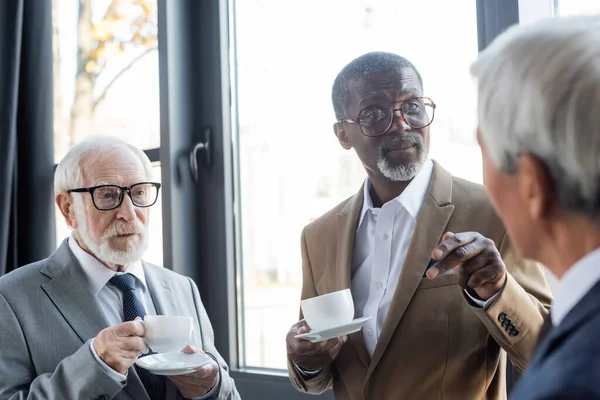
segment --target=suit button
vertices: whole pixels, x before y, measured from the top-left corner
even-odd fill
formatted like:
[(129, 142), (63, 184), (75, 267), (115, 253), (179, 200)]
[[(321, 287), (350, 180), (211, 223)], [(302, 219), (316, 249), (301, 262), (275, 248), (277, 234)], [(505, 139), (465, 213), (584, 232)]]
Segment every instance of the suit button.
[(506, 328), (511, 325), (512, 320), (511, 322), (510, 318), (505, 318), (503, 322), (502, 321), (502, 325), (505, 329)]
[(518, 335), (521, 332), (516, 328), (514, 329), (510, 332), (510, 335), (514, 337)]
[(504, 312), (503, 312), (499, 314), (498, 319), (500, 322), (504, 322), (505, 318), (506, 320), (507, 314)]

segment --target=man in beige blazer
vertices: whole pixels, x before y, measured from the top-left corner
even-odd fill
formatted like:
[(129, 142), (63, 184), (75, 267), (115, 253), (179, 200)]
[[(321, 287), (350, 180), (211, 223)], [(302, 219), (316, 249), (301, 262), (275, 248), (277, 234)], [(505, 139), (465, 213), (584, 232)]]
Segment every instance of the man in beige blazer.
[(453, 177), (438, 164), (428, 159), (429, 128), (435, 113), (435, 102), (423, 96), (422, 80), (414, 66), (404, 58), (390, 53), (376, 52), (363, 55), (350, 63), (340, 72), (333, 87), (333, 102), (338, 122), (334, 126), (336, 136), (345, 149), (355, 149), (369, 176), (359, 192), (307, 226), (302, 233), (303, 282), (302, 300), (350, 287), (354, 298), (356, 317), (370, 316), (361, 332), (314, 344), (294, 337), (310, 330), (302, 319), (287, 334), (288, 368), (292, 384), (300, 391), (317, 394), (333, 388), (336, 399), (459, 399), (506, 399), (506, 354), (520, 371), (526, 367), (551, 299), (541, 265), (519, 260), (513, 255), (504, 227), (494, 211), (482, 186)]

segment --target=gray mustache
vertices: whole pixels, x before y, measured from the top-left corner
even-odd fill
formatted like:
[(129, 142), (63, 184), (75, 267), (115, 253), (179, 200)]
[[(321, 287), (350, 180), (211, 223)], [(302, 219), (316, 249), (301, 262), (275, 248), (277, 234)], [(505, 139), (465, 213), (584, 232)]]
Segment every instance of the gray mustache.
[(424, 151), (424, 141), (421, 135), (415, 134), (406, 134), (402, 135), (396, 136), (387, 142), (383, 143), (380, 148), (380, 153), (385, 152), (395, 147), (408, 147), (412, 145), (416, 145), (419, 150)]

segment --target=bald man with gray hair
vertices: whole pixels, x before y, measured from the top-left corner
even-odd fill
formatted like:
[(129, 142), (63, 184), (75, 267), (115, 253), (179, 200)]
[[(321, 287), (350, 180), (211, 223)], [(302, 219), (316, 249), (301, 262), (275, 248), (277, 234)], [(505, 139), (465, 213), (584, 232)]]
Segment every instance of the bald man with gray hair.
[(600, 16), (586, 16), (544, 20), (532, 25), (513, 28), (500, 37), (484, 52), (472, 67), (472, 73), (478, 80), (478, 140), (482, 150), (486, 185), (495, 206), (521, 256), (542, 262), (559, 280), (552, 304), (547, 333), (541, 338), (535, 355), (526, 374), (511, 395), (511, 399), (525, 400), (560, 399), (600, 399), (600, 342), (597, 337), (600, 330), (600, 114)]

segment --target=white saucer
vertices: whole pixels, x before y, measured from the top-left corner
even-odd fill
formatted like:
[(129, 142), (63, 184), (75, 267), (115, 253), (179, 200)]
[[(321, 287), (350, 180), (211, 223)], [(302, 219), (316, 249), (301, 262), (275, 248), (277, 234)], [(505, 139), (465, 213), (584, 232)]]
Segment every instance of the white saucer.
[(168, 352), (166, 353), (161, 353), (139, 358), (136, 362), (136, 365), (147, 370), (156, 375), (182, 375), (191, 373), (214, 360), (206, 354), (188, 354), (181, 352)]
[(361, 318), (355, 319), (350, 323), (335, 327), (318, 331), (314, 331), (314, 330), (304, 334), (296, 335), (295, 337), (300, 339), (304, 339), (314, 343), (327, 340), (346, 335), (360, 331), (364, 323), (372, 317), (363, 317)]

